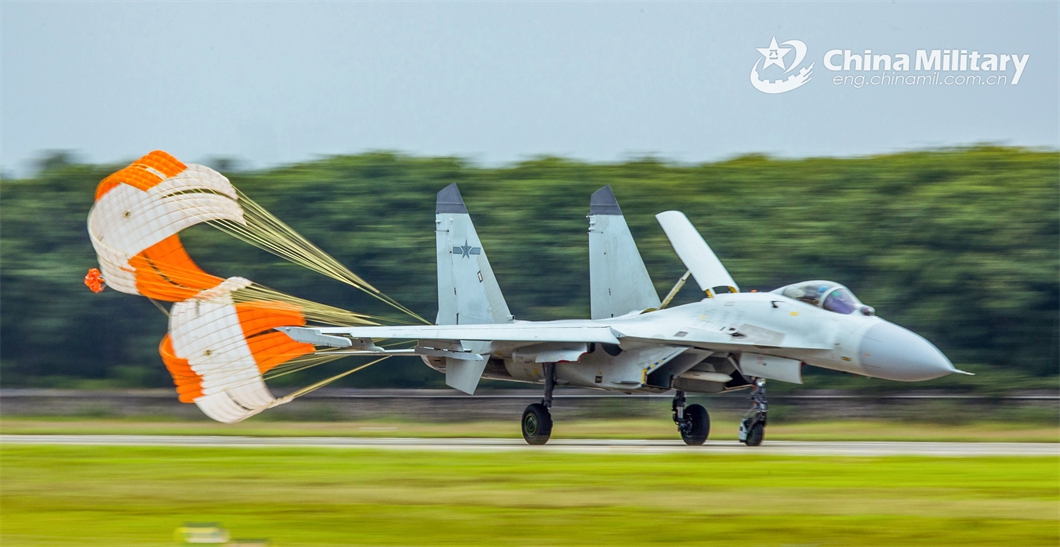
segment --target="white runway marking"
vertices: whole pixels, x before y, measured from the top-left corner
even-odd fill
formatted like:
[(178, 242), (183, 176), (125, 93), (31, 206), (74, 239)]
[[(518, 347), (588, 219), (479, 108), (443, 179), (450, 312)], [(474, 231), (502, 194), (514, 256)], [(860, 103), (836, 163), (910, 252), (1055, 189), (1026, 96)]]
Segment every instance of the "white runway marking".
[(747, 447), (734, 441), (710, 441), (699, 447), (686, 446), (678, 440), (668, 441), (556, 439), (543, 446), (528, 446), (520, 439), (457, 438), (438, 439), (420, 438), (274, 437), (136, 435), (0, 435), (0, 445), (162, 446), (171, 447), (227, 447), (232, 448), (297, 447), (431, 451), (484, 452), (527, 451), (565, 453), (626, 454), (652, 454), (677, 453), (710, 455), (717, 454), (810, 455), (819, 456), (998, 456), (1060, 456), (1060, 443), (946, 442), (840, 442), (766, 441), (760, 447)]

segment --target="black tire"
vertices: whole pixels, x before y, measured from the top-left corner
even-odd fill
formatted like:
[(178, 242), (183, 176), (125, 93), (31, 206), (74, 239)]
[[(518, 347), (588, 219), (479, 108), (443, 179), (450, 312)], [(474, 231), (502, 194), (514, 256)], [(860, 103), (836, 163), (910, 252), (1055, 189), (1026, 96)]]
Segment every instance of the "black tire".
[(748, 446), (760, 446), (764, 438), (764, 424), (759, 422), (753, 425), (748, 433), (745, 443)]
[(542, 445), (548, 442), (551, 434), (553, 424), (551, 416), (547, 407), (540, 403), (535, 403), (528, 406), (524, 411), (522, 418), (522, 430), (523, 436), (526, 442), (531, 445)]
[(702, 405), (694, 404), (686, 407), (684, 411), (684, 415), (686, 419), (690, 420), (691, 424), (687, 433), (682, 432), (681, 436), (683, 441), (689, 446), (701, 445), (706, 441), (709, 435), (710, 427), (710, 418), (706, 409)]

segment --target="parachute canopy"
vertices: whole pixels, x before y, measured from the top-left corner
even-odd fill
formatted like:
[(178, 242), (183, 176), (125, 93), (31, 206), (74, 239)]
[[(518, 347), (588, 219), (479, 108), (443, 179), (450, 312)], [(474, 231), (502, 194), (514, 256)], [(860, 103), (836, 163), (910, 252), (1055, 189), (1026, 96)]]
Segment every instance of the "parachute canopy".
[[(283, 294), (239, 277), (222, 278), (203, 271), (190, 257), (178, 236), (182, 230), (204, 222), (274, 254), (355, 287), (421, 321), (418, 316), (374, 288), (237, 190), (225, 176), (207, 167), (183, 163), (163, 151), (154, 151), (104, 179), (98, 186), (88, 220), (88, 231), (102, 271), (91, 270), (84, 282), (95, 292), (101, 291), (104, 283), (117, 291), (174, 303), (169, 313), (169, 328), (158, 349), (173, 378), (181, 402), (196, 403), (209, 418), (228, 423), (239, 421), (327, 383), (323, 382), (277, 400), (264, 383), (267, 376), (285, 374), (342, 357), (333, 353), (317, 352), (313, 345), (295, 341), (275, 327), (305, 325), (308, 319), (325, 324), (378, 325), (371, 317)], [(369, 365), (364, 365), (327, 381), (333, 380)]]
[(165, 364), (173, 377), (181, 402), (195, 402), (206, 415), (221, 422), (235, 422), (268, 408), (275, 400), (263, 381), (263, 374), (283, 363), (315, 351), (313, 345), (294, 341), (273, 327), (305, 324), (305, 317), (297, 307), (283, 302), (258, 302), (234, 303), (230, 292), (249, 280), (232, 277), (223, 283), (225, 289), (209, 291), (213, 293), (174, 304), (170, 313), (169, 332), (163, 339), (159, 349)]
[(121, 292), (146, 296), (157, 300), (179, 302), (192, 297), (201, 291), (218, 285), (224, 280), (202, 271), (186, 253), (178, 235), (181, 230), (203, 222), (223, 219), (240, 224), (245, 224), (235, 189), (225, 177), (207, 167), (184, 164), (163, 152), (156, 150), (103, 180), (97, 188), (95, 203), (89, 214), (88, 229), (104, 277), (110, 287)]

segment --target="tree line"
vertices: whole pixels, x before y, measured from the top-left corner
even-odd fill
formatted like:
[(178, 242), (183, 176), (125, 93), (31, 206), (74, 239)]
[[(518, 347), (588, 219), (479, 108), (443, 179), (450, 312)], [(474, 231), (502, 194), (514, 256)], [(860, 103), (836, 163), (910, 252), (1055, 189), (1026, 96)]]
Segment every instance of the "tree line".
[[(781, 159), (754, 155), (690, 166), (648, 157), (619, 163), (590, 163), (545, 156), (502, 167), (484, 167), (460, 158), (377, 153), (333, 157), (266, 170), (225, 172), (237, 187), (378, 288), (428, 319), (435, 316), (434, 193), (452, 182), (458, 183), (513, 314), (519, 319), (587, 318), (589, 309), (587, 221), (589, 194), (607, 183), (613, 187), (660, 295), (685, 272), (653, 215), (673, 208), (686, 212), (744, 290), (765, 290), (811, 278), (842, 282), (881, 316), (926, 335), (956, 363), (980, 372), (979, 383), (1053, 378), (1058, 372), (1060, 316), (1060, 151), (984, 146), (848, 158)], [(109, 291), (93, 295), (80, 281), (96, 260), (85, 225), (97, 182), (123, 165), (88, 165), (61, 155), (49, 158), (33, 176), (0, 183), (0, 380), (3, 386), (170, 386), (156, 348), (166, 329), (166, 317), (146, 299)], [(284, 292), (356, 311), (395, 316), (394, 312), (351, 288), (288, 263), (203, 225), (182, 232), (187, 248), (205, 270), (220, 276), (240, 275)], [(350, 381), (351, 386), (438, 386), (442, 377), (414, 360), (389, 360)], [(679, 302), (698, 298), (691, 282), (678, 297)]]

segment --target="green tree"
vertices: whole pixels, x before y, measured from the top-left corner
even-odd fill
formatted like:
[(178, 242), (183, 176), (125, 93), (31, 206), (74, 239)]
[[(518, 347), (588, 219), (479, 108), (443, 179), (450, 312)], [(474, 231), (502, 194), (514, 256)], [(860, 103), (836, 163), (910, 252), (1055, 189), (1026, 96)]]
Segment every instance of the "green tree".
[[(682, 209), (706, 237), (743, 288), (765, 290), (804, 279), (832, 279), (847, 285), (882, 316), (921, 332), (957, 362), (990, 365), (990, 371), (1042, 376), (1057, 374), (1060, 295), (1060, 152), (984, 146), (853, 158), (777, 159), (752, 155), (715, 163), (681, 166), (653, 158), (599, 165), (545, 156), (502, 168), (479, 167), (459, 158), (424, 158), (385, 153), (339, 156), (265, 171), (227, 173), (239, 188), (377, 287), (429, 319), (435, 315), (433, 194), (449, 183), (458, 182), (514, 315), (524, 320), (588, 316), (588, 273), (586, 220), (589, 193), (611, 183), (659, 290), (663, 295), (684, 271), (654, 219), (655, 212)], [(75, 164), (69, 155), (53, 154), (33, 178), (6, 180), (0, 186), (0, 369), (4, 386), (79, 385), (93, 379), (115, 384), (164, 386), (170, 382), (155, 349), (166, 328), (166, 318), (146, 300), (110, 291), (95, 296), (80, 283), (85, 271), (96, 263), (84, 224), (97, 182), (119, 167)], [(357, 311), (391, 313), (357, 291), (290, 264), (202, 225), (182, 234), (194, 257), (206, 270), (221, 276), (240, 275), (291, 294)], [(441, 378), (416, 362), (393, 360), (357, 379), (358, 385), (423, 385)], [(686, 288), (681, 298), (695, 298), (695, 291)]]

